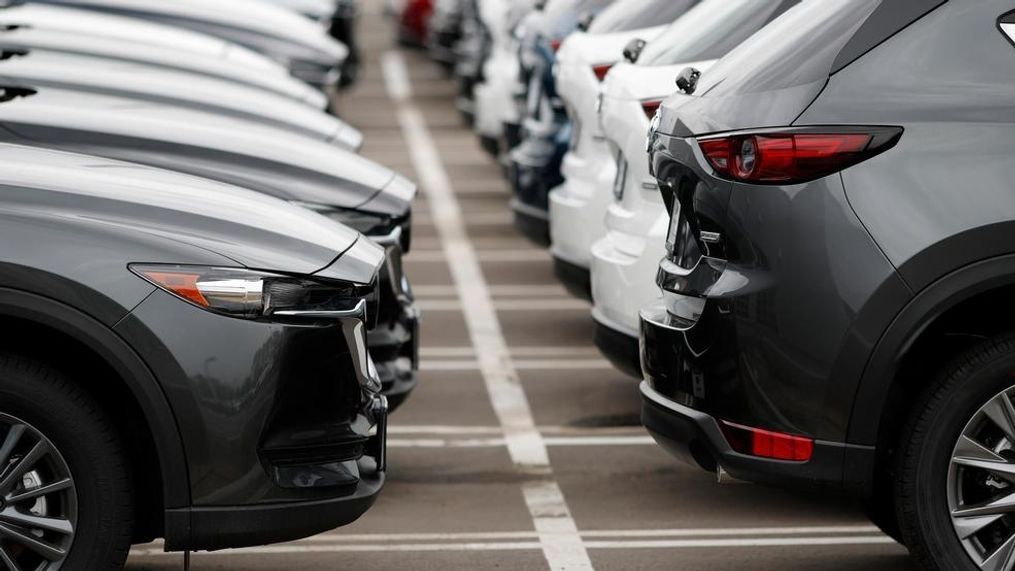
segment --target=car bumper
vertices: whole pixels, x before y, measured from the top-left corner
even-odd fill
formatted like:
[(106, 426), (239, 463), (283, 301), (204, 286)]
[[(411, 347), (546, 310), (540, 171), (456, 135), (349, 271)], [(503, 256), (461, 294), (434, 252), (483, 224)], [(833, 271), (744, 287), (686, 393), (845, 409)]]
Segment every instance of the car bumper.
[(554, 266), (554, 272), (557, 278), (565, 287), (570, 294), (576, 297), (590, 301), (592, 300), (590, 271), (588, 267), (573, 263), (555, 255), (553, 256)]
[(735, 479), (776, 484), (840, 488), (847, 482), (855, 480), (873, 458), (873, 448), (849, 445), (839, 442), (815, 440), (811, 459), (803, 462), (787, 461), (756, 457), (733, 451), (720, 429), (719, 420), (730, 420), (724, 416), (710, 414), (695, 407), (693, 394), (674, 396), (674, 375), (688, 377), (676, 380), (691, 391), (701, 393), (704, 379), (694, 371), (685, 354), (691, 327), (666, 313), (665, 307), (646, 308), (642, 313), (640, 339), (641, 366), (646, 378), (640, 386), (642, 397), (642, 420), (645, 427), (660, 445), (678, 459), (709, 471), (721, 468)]
[(401, 248), (397, 243), (385, 244), (387, 254), (385, 264), (379, 275), (379, 285), (381, 292), (378, 325), (368, 335), (369, 352), (375, 363), (382, 388), (381, 393), (387, 397), (391, 412), (396, 410), (408, 397), (418, 384), (419, 349), (420, 343), (420, 313), (415, 304), (408, 278), (403, 273)]
[(599, 350), (611, 363), (614, 367), (627, 374), (638, 379), (642, 379), (638, 336), (620, 330), (604, 322), (602, 318), (593, 313), (594, 329), (594, 343)]
[(639, 313), (641, 308), (659, 299), (659, 290), (654, 281), (659, 261), (664, 256), (663, 237), (633, 235), (610, 230), (607, 235), (592, 245), (591, 282), (594, 304), (593, 314), (601, 316), (603, 322), (614, 324), (616, 328), (636, 337), (639, 327)]
[(587, 269), (591, 261), (590, 247), (605, 233), (604, 219), (612, 197), (610, 190), (615, 171), (609, 156), (597, 152), (583, 158), (571, 153), (565, 155), (562, 165), (562, 172), (565, 179), (564, 183), (549, 192), (549, 209), (552, 250), (554, 256)]

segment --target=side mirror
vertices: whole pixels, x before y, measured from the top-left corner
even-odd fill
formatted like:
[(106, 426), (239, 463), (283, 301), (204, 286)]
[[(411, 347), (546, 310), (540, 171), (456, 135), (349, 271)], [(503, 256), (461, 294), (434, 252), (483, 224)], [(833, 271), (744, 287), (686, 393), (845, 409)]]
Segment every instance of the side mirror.
[(679, 90), (684, 93), (690, 96), (695, 91), (698, 80), (700, 78), (701, 72), (693, 67), (687, 67), (679, 73), (676, 80), (676, 84)]
[(636, 63), (641, 54), (642, 51), (647, 44), (646, 40), (640, 39), (634, 39), (626, 45), (622, 52), (625, 60), (631, 63)]

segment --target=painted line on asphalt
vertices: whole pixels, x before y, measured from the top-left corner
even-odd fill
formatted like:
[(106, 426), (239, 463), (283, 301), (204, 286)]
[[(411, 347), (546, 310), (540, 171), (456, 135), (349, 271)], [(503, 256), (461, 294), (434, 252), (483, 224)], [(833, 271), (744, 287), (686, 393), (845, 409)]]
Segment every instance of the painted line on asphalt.
[[(601, 355), (596, 347), (583, 346), (543, 346), (539, 347), (509, 347), (512, 357), (557, 357), (561, 358), (578, 357), (597, 357)], [(476, 353), (474, 348), (466, 346), (456, 347), (422, 347), (419, 352), (423, 358), (435, 358), (474, 357)]]
[[(567, 293), (560, 285), (492, 285), (487, 288), (494, 297), (556, 297), (570, 298)], [(413, 286), (413, 293), (420, 297), (452, 297), (457, 295), (457, 291), (454, 286), (434, 285)]]
[[(204, 559), (250, 555), (281, 555), (360, 552), (442, 552), (542, 550), (549, 557), (545, 542), (540, 541), (437, 543), (387, 543), (365, 544), (318, 543), (297, 543), (201, 553), (200, 558)], [(870, 535), (848, 536), (787, 537), (695, 539), (628, 540), (588, 540), (583, 545), (582, 552), (587, 556), (587, 549), (660, 549), (802, 547), (829, 546), (894, 545), (894, 540), (885, 536)], [(131, 551), (131, 558), (160, 557), (179, 557), (178, 553), (166, 553), (160, 548), (137, 548)], [(558, 543), (561, 549), (554, 550), (555, 561), (559, 562), (562, 557), (573, 557), (573, 553), (564, 553), (564, 543)], [(536, 534), (541, 538), (545, 537), (546, 531)], [(565, 567), (551, 567), (558, 570)]]
[[(591, 358), (587, 359), (513, 359), (513, 371), (523, 370), (528, 371), (573, 370), (613, 370), (614, 368), (609, 361), (599, 358)], [(420, 371), (459, 371), (480, 370), (484, 369), (480, 360), (422, 360), (419, 367)]]
[[(435, 436), (468, 436), (501, 435), (503, 430), (499, 427), (489, 426), (416, 425), (395, 425), (389, 426), (389, 435)], [(630, 426), (590, 427), (555, 426), (538, 426), (537, 430), (543, 435), (562, 436), (578, 436), (645, 435), (646, 431), (641, 425)]]
[[(548, 262), (552, 258), (546, 250), (526, 249), (521, 250), (499, 249), (497, 250), (488, 250), (478, 253), (481, 262)], [(421, 250), (413, 250), (411, 254), (406, 257), (406, 262), (419, 262), (423, 263), (448, 262), (442, 250)]]
[[(650, 436), (543, 436), (544, 446), (551, 447), (578, 447), (637, 446), (656, 445), (655, 441)], [(483, 439), (471, 438), (448, 439), (432, 438), (389, 438), (388, 446), (394, 448), (496, 448), (506, 446), (506, 441), (502, 438), (487, 438)]]
[[(590, 303), (577, 299), (560, 298), (562, 299), (518, 299), (493, 301), (493, 308), (498, 311), (590, 311)], [(416, 304), (422, 311), (460, 311), (464, 307), (458, 300), (447, 299), (445, 300), (417, 300)]]
[(477, 351), (478, 363), (494, 410), (503, 429), (508, 451), (516, 468), (544, 476), (540, 481), (524, 483), (522, 490), (539, 539), (539, 543), (550, 569), (592, 569), (592, 565), (560, 487), (554, 480), (546, 446), (536, 427), (528, 401), (513, 364), (479, 260), (466, 232), (466, 224), (441, 157), (420, 110), (412, 100), (410, 80), (404, 60), (398, 51), (389, 51), (382, 55), (382, 71), (409, 149), (410, 155), (431, 211), (431, 218), (441, 239), (446, 259), (454, 261), (449, 266), (462, 304), (470, 310), (464, 314), (472, 343)]

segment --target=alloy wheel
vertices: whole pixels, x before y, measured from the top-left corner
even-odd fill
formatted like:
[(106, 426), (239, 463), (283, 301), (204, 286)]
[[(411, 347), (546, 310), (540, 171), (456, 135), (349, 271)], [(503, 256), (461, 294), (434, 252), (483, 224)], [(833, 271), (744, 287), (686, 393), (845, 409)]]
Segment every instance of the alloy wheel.
[(48, 571), (60, 569), (67, 557), (74, 539), (77, 510), (77, 496), (70, 470), (59, 451), (43, 433), (28, 423), (15, 417), (0, 413), (0, 569), (11, 571)]

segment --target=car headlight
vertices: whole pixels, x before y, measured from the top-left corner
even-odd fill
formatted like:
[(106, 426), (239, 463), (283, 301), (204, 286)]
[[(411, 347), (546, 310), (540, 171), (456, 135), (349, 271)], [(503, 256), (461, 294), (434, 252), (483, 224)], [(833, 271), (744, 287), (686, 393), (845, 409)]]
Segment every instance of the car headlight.
[(210, 311), (234, 317), (250, 319), (299, 314), (332, 312), (336, 314), (362, 312), (365, 321), (367, 310), (376, 304), (377, 282), (367, 285), (336, 281), (315, 280), (239, 268), (160, 264), (132, 264), (128, 267), (132, 272), (161, 289), (191, 304)]

